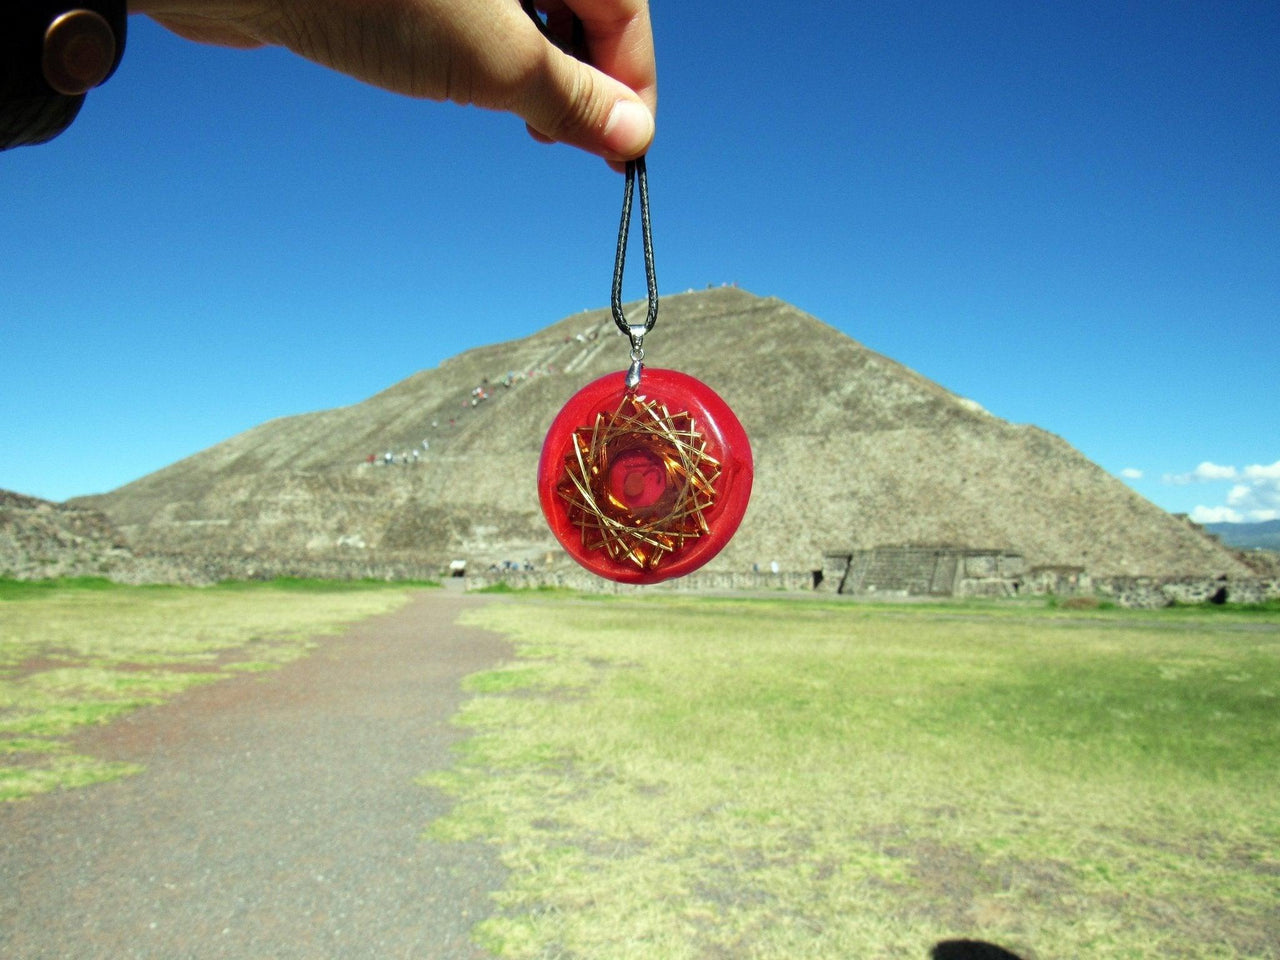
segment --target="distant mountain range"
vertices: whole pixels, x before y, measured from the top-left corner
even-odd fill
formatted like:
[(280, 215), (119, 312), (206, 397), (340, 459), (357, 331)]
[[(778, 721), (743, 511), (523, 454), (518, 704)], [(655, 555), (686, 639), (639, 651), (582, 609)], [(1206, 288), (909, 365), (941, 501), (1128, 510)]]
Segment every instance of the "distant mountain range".
[[(711, 568), (747, 571), (777, 562), (786, 571), (821, 569), (825, 552), (908, 544), (1011, 550), (1031, 566), (1082, 568), (1097, 576), (1251, 575), (1234, 551), (1144, 499), (1056, 436), (1035, 426), (1009, 423), (784, 302), (722, 287), (663, 298), (657, 327), (644, 343), (652, 366), (677, 368), (708, 383), (736, 411), (750, 438), (756, 469), (751, 505), (737, 534)], [(560, 407), (585, 383), (607, 373), (623, 377), (629, 347), (605, 309), (575, 314), (538, 330), (540, 318), (530, 317), (527, 338), (468, 351), (355, 405), (270, 421), (109, 493), (71, 502), (106, 514), (133, 548), (164, 554), (344, 558), (443, 564), (461, 558), (482, 569), (496, 562), (572, 565), (553, 539), (539, 510), (535, 481), (542, 439)], [(956, 350), (982, 351), (981, 343), (956, 343)], [(379, 336), (370, 322), (352, 335)], [(411, 351), (412, 344), (387, 343), (388, 349)], [(429, 323), (444, 325), (458, 321), (441, 315)]]
[(1212, 523), (1203, 525), (1205, 530), (1219, 537), (1224, 544), (1239, 549), (1265, 549), (1280, 552), (1280, 519), (1266, 521), (1253, 523), (1235, 522)]

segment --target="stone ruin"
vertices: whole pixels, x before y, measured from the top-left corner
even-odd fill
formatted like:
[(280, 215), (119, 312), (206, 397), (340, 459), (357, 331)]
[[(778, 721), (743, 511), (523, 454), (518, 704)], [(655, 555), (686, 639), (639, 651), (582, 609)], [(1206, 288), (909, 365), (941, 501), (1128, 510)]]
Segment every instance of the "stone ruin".
[(1079, 566), (1053, 565), (1027, 567), (1022, 556), (1006, 549), (907, 544), (878, 546), (870, 549), (830, 551), (824, 554), (822, 570), (813, 572), (814, 590), (866, 598), (941, 597), (1004, 597), (1030, 594), (1069, 597), (1091, 597), (1125, 607), (1158, 608), (1173, 604), (1222, 603), (1260, 603), (1280, 597), (1280, 580), (1273, 576), (1249, 578), (1220, 576), (1120, 577), (1095, 577)]
[(824, 555), (821, 575), (815, 577), (815, 587), (820, 592), (868, 596), (900, 597), (905, 596), (1014, 596), (1022, 587), (1027, 569), (1022, 555), (998, 548), (974, 548), (949, 545), (908, 545), (881, 545), (868, 549), (828, 552)]

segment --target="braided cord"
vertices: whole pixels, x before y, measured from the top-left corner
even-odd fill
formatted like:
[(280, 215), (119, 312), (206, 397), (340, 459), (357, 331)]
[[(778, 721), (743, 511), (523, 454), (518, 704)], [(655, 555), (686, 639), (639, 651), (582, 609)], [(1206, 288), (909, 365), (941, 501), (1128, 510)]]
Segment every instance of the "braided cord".
[[(655, 326), (658, 310), (658, 296), (654, 266), (646, 166), (644, 156), (626, 163), (623, 207), (615, 258), (611, 302), (613, 318), (620, 331), (631, 339), (634, 353), (643, 354), (639, 340)], [(639, 184), (642, 236), (648, 304), (645, 323), (634, 327), (627, 322), (622, 307), (622, 286), (636, 180)], [(570, 36), (566, 38), (553, 37), (548, 25), (538, 13), (536, 0), (521, 0), (521, 6), (542, 35), (565, 52), (587, 62), (582, 21), (575, 15), (571, 18)]]
[[(611, 303), (613, 317), (620, 331), (636, 341), (655, 326), (659, 303), (654, 263), (646, 166), (644, 156), (627, 162), (623, 205), (614, 266)], [(626, 319), (622, 305), (622, 287), (636, 180), (639, 185), (641, 222), (644, 262), (647, 287), (647, 311), (644, 324), (633, 327)]]

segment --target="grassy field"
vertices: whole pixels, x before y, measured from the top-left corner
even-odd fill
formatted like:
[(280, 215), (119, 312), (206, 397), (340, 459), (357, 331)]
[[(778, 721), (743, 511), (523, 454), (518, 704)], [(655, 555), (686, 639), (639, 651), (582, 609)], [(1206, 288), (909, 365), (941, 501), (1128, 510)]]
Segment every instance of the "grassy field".
[(467, 681), (474, 694), (458, 720), (474, 731), (452, 771), (423, 781), (456, 797), (454, 811), (427, 832), (437, 841), (482, 839), (497, 844), (510, 874), (495, 916), (476, 929), (480, 942), (502, 957), (681, 958), (924, 958), (937, 941), (965, 937), (994, 942), (1025, 958), (1280, 958), (1280, 611), (1060, 611), (1022, 605), (880, 607), (795, 600), (626, 599), (542, 596), (500, 598), (469, 618), (517, 640), (518, 659)]
[(36, 582), (0, 581), (0, 800), (12, 800), (53, 789), (103, 781), (135, 771), (132, 765), (106, 762), (73, 752), (68, 738), (84, 725), (106, 722), (136, 708), (157, 703), (183, 690), (242, 672), (270, 670), (303, 654), (311, 647), (308, 638), (339, 630), (344, 624), (397, 607), (408, 598), (404, 585), (278, 581), (262, 584), (226, 584), (213, 588), (127, 587), (91, 579)]

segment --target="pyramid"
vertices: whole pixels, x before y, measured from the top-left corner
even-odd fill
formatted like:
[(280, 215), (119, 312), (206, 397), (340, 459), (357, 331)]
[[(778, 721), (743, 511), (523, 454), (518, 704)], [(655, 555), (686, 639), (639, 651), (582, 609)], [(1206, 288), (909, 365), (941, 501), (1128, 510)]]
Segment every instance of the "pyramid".
[[(737, 534), (709, 568), (742, 570), (778, 563), (783, 570), (818, 570), (826, 552), (897, 544), (932, 544), (1007, 550), (1023, 555), (1028, 566), (1081, 566), (1094, 576), (1249, 576), (1232, 552), (1138, 495), (1058, 437), (1035, 426), (1009, 423), (780, 300), (727, 287), (663, 298), (658, 328), (647, 345), (650, 365), (678, 368), (708, 383), (736, 411), (751, 440), (756, 472), (751, 505)], [(109, 493), (73, 502), (105, 512), (136, 549), (166, 553), (400, 560), (441, 565), (458, 558), (480, 567), (502, 562), (568, 564), (539, 512), (536, 489), (537, 462), (545, 432), (565, 400), (591, 379), (625, 368), (627, 346), (606, 308), (573, 315), (522, 339), (470, 350), (352, 406), (272, 420)]]

